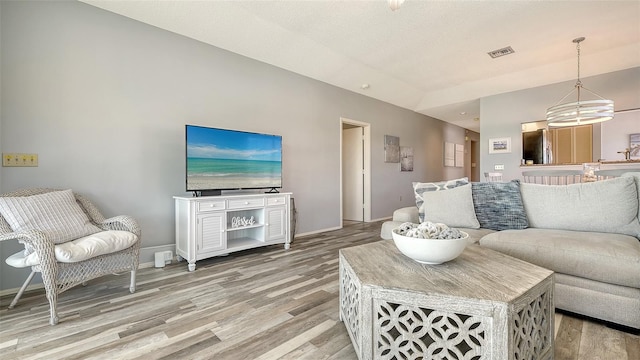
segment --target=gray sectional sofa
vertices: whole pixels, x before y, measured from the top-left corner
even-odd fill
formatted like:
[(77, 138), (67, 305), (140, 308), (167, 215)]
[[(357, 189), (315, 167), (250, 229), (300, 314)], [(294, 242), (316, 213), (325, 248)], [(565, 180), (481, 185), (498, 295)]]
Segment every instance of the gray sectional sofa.
[[(416, 191), (418, 206), (395, 210), (392, 221), (383, 223), (381, 235), (384, 239), (391, 239), (391, 230), (404, 222), (433, 221), (428, 212), (445, 214), (452, 209), (462, 209), (457, 218), (434, 219), (460, 228), (469, 233), (471, 242), (555, 271), (555, 304), (556, 308), (611, 322), (640, 330), (640, 223), (638, 216), (640, 205), (640, 173), (628, 173), (618, 178), (583, 184), (555, 185), (521, 184), (517, 181), (505, 183), (483, 183), (463, 184), (422, 196)], [(469, 195), (458, 195), (469, 190), (455, 190), (467, 186), (472, 192), (471, 202), (475, 205), (477, 224), (469, 218), (469, 205), (460, 200)], [(422, 203), (430, 203), (431, 209)]]

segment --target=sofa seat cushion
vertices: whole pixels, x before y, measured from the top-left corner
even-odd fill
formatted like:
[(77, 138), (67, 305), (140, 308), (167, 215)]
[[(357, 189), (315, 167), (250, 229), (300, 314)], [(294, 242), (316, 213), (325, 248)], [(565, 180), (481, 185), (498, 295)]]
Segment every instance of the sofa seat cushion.
[(469, 243), (473, 243), (476, 244), (478, 243), (480, 239), (487, 235), (495, 232), (495, 230), (483, 228), (476, 229), (474, 228), (457, 228), (460, 230), (469, 234)]
[(521, 230), (506, 230), (489, 234), (480, 239), (480, 245), (546, 268), (559, 273), (625, 286), (640, 288), (640, 241), (634, 237), (620, 234), (530, 228)]
[[(79, 262), (102, 255), (109, 254), (129, 248), (139, 239), (135, 234), (125, 231), (110, 230), (100, 232), (73, 240), (62, 244), (55, 245), (54, 249), (55, 257), (58, 262), (69, 263)], [(13, 255), (6, 259), (7, 264), (14, 267), (27, 267), (39, 264), (39, 258), (36, 252), (25, 255), (24, 250)]]
[(420, 223), (419, 216), (419, 212), (417, 206), (413, 206), (409, 207), (406, 207), (395, 210), (393, 214), (393, 221), (403, 222)]

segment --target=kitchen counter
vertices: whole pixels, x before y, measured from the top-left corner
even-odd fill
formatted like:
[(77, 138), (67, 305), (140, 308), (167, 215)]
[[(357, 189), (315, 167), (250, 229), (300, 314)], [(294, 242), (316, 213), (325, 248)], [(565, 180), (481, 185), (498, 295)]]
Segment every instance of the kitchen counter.
[(619, 164), (636, 163), (640, 163), (640, 159), (636, 160), (637, 159), (631, 159), (633, 160), (628, 160), (610, 161), (602, 161), (601, 164)]
[[(624, 165), (636, 166), (640, 165), (640, 159), (634, 159), (630, 160), (606, 161), (600, 162), (602, 168), (610, 168), (625, 167)], [(520, 165), (520, 169), (533, 168), (559, 168), (557, 167), (566, 168), (575, 168), (579, 167), (581, 170), (583, 166), (582, 162), (578, 164), (542, 164)]]

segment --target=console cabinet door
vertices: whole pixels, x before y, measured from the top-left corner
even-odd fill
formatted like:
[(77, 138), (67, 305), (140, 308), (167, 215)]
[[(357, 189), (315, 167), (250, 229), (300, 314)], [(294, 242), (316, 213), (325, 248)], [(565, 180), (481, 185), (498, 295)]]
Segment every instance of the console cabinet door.
[(224, 213), (216, 213), (212, 214), (198, 215), (197, 220), (196, 234), (197, 252), (197, 258), (201, 260), (203, 254), (208, 252), (221, 250), (226, 248), (225, 234), (224, 230), (225, 222), (225, 217)]
[(266, 220), (267, 220), (265, 229), (266, 235), (264, 240), (268, 242), (271, 241), (281, 240), (285, 238), (286, 234), (286, 207), (267, 207), (265, 211), (266, 211)]

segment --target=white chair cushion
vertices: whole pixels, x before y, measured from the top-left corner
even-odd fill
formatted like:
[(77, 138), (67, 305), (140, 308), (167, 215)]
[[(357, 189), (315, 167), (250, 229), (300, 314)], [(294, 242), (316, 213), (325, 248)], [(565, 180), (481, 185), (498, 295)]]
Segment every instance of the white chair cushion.
[[(133, 245), (139, 239), (136, 235), (130, 232), (124, 231), (111, 230), (100, 232), (61, 244), (55, 245), (55, 257), (58, 262), (71, 263), (83, 261), (98, 256), (123, 250)], [(19, 268), (23, 267), (27, 267), (39, 264), (39, 260), (38, 256), (35, 252), (25, 256), (23, 250), (7, 258), (5, 261), (8, 265)]]
[(72, 190), (63, 190), (22, 197), (0, 197), (0, 213), (6, 220), (14, 232), (36, 229), (42, 231), (56, 244), (62, 243), (101, 231), (98, 227), (92, 224), (88, 217), (77, 203)]

